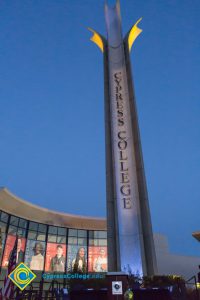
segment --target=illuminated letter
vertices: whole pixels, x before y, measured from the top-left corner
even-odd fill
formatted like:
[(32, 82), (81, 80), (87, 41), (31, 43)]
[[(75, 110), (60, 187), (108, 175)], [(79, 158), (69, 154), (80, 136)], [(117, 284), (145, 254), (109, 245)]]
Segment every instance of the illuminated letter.
[[(124, 185), (122, 186), (121, 186), (120, 190), (122, 194), (122, 195), (127, 196), (129, 196), (131, 194), (130, 185)], [(126, 191), (123, 189), (127, 188), (127, 190)]]
[(124, 208), (126, 209), (130, 209), (132, 207), (131, 204), (131, 198), (123, 198), (124, 204)]

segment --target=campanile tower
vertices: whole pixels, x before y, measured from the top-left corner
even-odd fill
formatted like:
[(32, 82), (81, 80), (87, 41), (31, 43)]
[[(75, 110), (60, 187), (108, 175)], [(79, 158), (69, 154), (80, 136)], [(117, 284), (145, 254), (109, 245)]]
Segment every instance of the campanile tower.
[(123, 39), (122, 32), (119, 0), (117, 0), (115, 5), (111, 7), (106, 1), (105, 6), (105, 14), (107, 33), (107, 39), (92, 29), (93, 35), (91, 39), (103, 51), (104, 61), (105, 108), (106, 157), (106, 187), (107, 209), (108, 252), (108, 272), (130, 272), (141, 275), (151, 275), (156, 273), (156, 260), (151, 220), (145, 176), (142, 154), (137, 112), (132, 77), (130, 59), (130, 53), (133, 43), (142, 30), (137, 26), (141, 19), (140, 18)]

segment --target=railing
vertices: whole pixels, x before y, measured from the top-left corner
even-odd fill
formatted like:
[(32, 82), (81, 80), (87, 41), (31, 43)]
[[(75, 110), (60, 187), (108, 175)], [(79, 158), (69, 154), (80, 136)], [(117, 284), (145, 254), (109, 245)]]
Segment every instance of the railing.
[(200, 300), (200, 297), (199, 292), (197, 287), (197, 283), (196, 276), (193, 276), (186, 281), (186, 285), (187, 287), (191, 287), (192, 286), (195, 291), (196, 296), (196, 300)]

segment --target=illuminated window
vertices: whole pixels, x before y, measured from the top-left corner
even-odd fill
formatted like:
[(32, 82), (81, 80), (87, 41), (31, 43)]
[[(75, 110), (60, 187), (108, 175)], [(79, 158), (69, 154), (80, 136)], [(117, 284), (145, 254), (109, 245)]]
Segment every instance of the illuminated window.
[(6, 269), (9, 263), (11, 252), (14, 246), (16, 238), (16, 235), (18, 235), (18, 248), (19, 250), (17, 256), (17, 263), (23, 262), (24, 260), (24, 256), (26, 240), (25, 237), (26, 237), (26, 233), (27, 221), (23, 219), (14, 216), (10, 216), (10, 224), (8, 230), (8, 234), (7, 234), (3, 258), (2, 263), (2, 267)]
[(33, 231), (29, 231), (28, 234), (28, 239), (31, 239), (36, 240), (37, 236), (37, 232)]
[(39, 233), (38, 231), (37, 240), (40, 241), (45, 241), (46, 237), (46, 235), (42, 233)]
[(89, 231), (89, 235), (88, 260), (88, 271), (91, 272), (106, 272), (107, 270), (107, 232), (105, 231)]
[(55, 242), (56, 244), (57, 236), (55, 235), (50, 235), (49, 233), (48, 238), (48, 242)]

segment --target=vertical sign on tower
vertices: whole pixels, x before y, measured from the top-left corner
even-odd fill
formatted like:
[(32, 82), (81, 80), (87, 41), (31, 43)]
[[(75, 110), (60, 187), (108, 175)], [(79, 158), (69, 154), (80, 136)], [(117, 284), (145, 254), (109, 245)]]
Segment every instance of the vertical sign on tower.
[(124, 39), (122, 35), (120, 8), (119, 0), (117, 0), (115, 5), (111, 7), (106, 3), (105, 6), (105, 13), (107, 33), (107, 40), (93, 30), (94, 35), (90, 39), (97, 44), (104, 54), (105, 96), (105, 114), (106, 136), (106, 170), (107, 192), (107, 212), (108, 234), (108, 267), (109, 271), (125, 271), (140, 275), (153, 274), (156, 269), (155, 253), (150, 215), (147, 194), (140, 141), (135, 100), (131, 76), (129, 54), (133, 43), (142, 30), (136, 27), (140, 20), (135, 24)]

